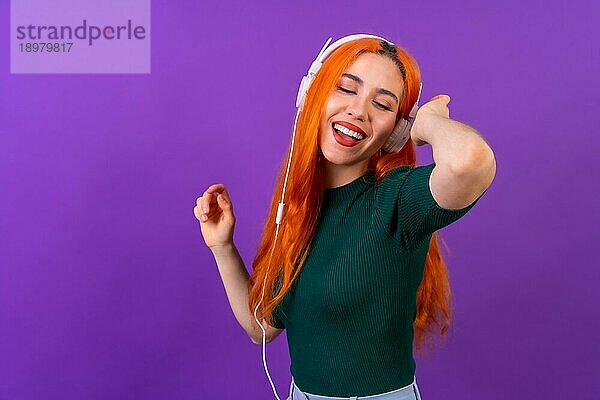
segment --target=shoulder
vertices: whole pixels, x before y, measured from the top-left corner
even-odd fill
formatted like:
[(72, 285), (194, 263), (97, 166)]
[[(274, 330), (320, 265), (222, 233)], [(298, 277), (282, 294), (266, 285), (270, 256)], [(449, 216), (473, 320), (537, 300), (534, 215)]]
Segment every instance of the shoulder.
[(430, 174), (436, 165), (433, 163), (428, 165), (418, 166), (413, 166), (405, 165), (396, 167), (383, 175), (376, 184), (376, 191), (380, 197), (384, 197), (392, 195), (397, 195), (406, 181), (410, 176), (410, 180), (424, 181), (428, 182)]

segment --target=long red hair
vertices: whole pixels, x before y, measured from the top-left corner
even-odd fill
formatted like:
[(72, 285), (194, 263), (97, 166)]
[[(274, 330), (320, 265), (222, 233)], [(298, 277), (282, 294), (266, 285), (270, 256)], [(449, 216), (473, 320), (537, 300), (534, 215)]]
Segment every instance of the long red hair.
[[(254, 311), (262, 296), (264, 282), (264, 297), (257, 313), (257, 319), (271, 321), (272, 312), (289, 290), (297, 277), (309, 252), (321, 206), (324, 189), (324, 170), (318, 144), (320, 122), (327, 98), (348, 66), (361, 54), (367, 52), (376, 53), (381, 50), (381, 41), (373, 38), (365, 38), (346, 43), (338, 48), (327, 58), (315, 77), (306, 95), (303, 109), (298, 117), (293, 156), (285, 192), (285, 210), (274, 247), (277, 208), (281, 198), (291, 145), (288, 149), (277, 182), (257, 253), (252, 264), (253, 270), (248, 282), (250, 288), (249, 301), (250, 311)], [(416, 349), (421, 350), (433, 325), (437, 323), (443, 336), (451, 323), (451, 305), (450, 290), (446, 266), (438, 245), (438, 233), (433, 233), (426, 259), (423, 279), (417, 291), (417, 312), (414, 324)], [(395, 46), (397, 56), (405, 69), (404, 89), (397, 118), (407, 117), (418, 96), (420, 77), (418, 65), (412, 56), (402, 48)], [(409, 139), (400, 152), (374, 154), (369, 162), (369, 169), (374, 169), (378, 181), (384, 178), (388, 172), (400, 166), (416, 166), (415, 144)]]

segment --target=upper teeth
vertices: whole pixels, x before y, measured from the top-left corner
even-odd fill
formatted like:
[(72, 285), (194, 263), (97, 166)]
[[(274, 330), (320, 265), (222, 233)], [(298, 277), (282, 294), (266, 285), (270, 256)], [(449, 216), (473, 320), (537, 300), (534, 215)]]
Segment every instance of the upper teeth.
[(351, 136), (359, 140), (361, 140), (363, 139), (363, 135), (357, 132), (351, 130), (347, 128), (346, 127), (336, 123), (335, 125), (334, 123), (334, 128), (349, 136)]

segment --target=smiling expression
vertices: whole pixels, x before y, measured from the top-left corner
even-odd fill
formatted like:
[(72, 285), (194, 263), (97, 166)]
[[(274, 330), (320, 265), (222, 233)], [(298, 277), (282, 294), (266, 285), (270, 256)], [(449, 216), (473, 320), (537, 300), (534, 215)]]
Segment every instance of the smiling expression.
[[(324, 157), (328, 162), (338, 165), (366, 165), (371, 156), (380, 149), (392, 132), (403, 95), (403, 80), (401, 72), (392, 60), (382, 55), (371, 53), (364, 53), (351, 63), (336, 84), (325, 104), (321, 120), (319, 144)], [(346, 135), (353, 136), (360, 139), (356, 141)]]

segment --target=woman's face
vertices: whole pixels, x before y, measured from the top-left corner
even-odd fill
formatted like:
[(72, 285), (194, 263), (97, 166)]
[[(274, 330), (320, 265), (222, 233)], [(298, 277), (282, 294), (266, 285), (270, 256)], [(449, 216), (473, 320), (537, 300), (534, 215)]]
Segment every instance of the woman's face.
[[(319, 146), (326, 160), (336, 165), (347, 165), (366, 164), (372, 155), (378, 151), (389, 137), (394, 127), (403, 91), (403, 81), (401, 72), (394, 62), (387, 57), (372, 53), (363, 53), (355, 60), (341, 76), (325, 104), (320, 126)], [(357, 141), (345, 134), (360, 135), (361, 139)]]

